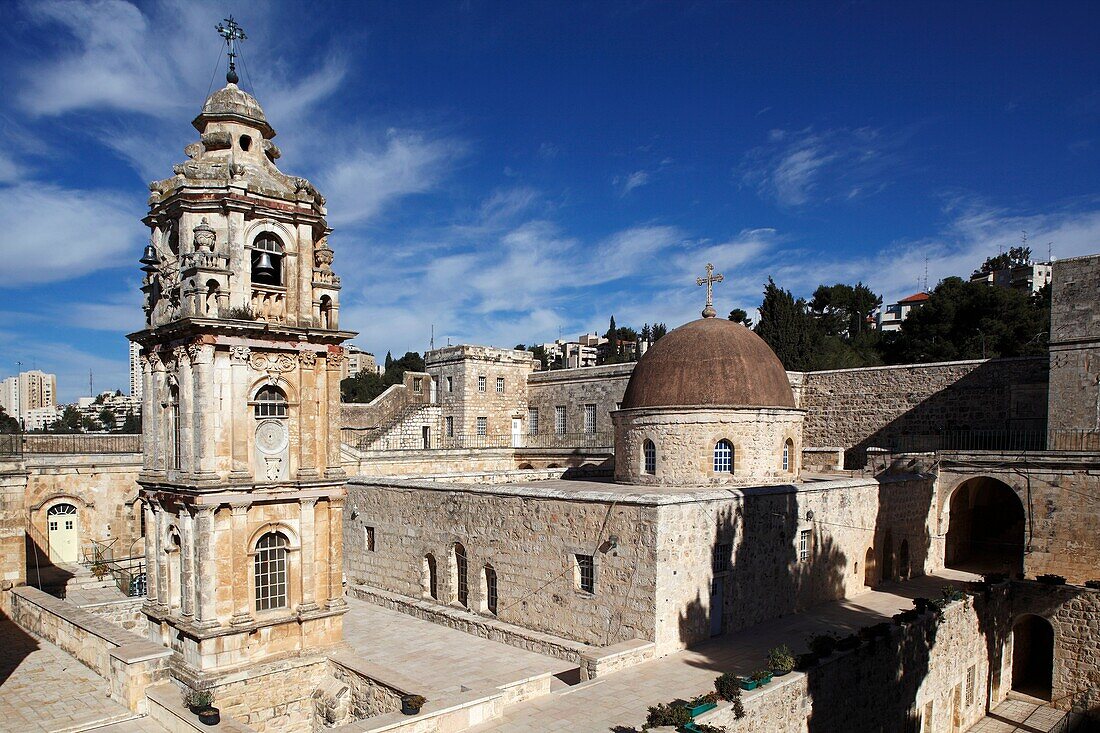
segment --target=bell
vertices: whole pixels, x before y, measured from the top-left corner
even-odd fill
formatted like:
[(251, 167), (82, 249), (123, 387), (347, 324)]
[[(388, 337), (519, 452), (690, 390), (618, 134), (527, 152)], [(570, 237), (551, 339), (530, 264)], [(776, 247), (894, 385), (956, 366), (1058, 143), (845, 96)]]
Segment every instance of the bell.
[(275, 269), (272, 262), (270, 254), (262, 251), (253, 267), (253, 276), (273, 277), (275, 274)]
[(155, 266), (159, 264), (159, 261), (155, 249), (152, 244), (148, 244), (144, 249), (144, 251), (139, 263), (146, 266)]

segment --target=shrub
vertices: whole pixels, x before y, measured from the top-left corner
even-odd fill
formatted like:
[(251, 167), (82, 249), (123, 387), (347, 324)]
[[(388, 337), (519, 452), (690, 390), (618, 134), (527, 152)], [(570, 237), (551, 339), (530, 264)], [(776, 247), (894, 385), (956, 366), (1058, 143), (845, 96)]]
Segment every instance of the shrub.
[(738, 676), (729, 671), (716, 678), (714, 684), (717, 695), (722, 699), (728, 701), (739, 701), (741, 696), (741, 690)]
[(694, 728), (698, 733), (727, 733), (727, 728), (703, 723), (702, 723), (695, 723)]
[(780, 645), (770, 650), (768, 657), (768, 663), (771, 669), (777, 674), (786, 674), (790, 672), (794, 669), (795, 659), (790, 649), (785, 645)]
[(257, 320), (257, 315), (250, 306), (238, 306), (227, 309), (222, 316), (224, 319), (253, 321)]
[(714, 692), (710, 692), (696, 697), (687, 703), (687, 707), (694, 707), (705, 704), (718, 702), (718, 695)]
[(183, 694), (183, 701), (184, 705), (193, 711), (203, 710), (212, 707), (214, 700), (214, 695), (212, 691), (208, 690), (200, 690), (186, 689)]
[(422, 707), (427, 701), (425, 697), (417, 694), (403, 695), (402, 701), (410, 707), (418, 709)]
[(946, 586), (941, 589), (941, 597), (944, 602), (941, 606), (946, 604), (948, 602), (956, 601), (964, 599), (966, 595), (963, 591)]
[(671, 726), (679, 727), (691, 722), (692, 718), (687, 708), (682, 705), (676, 704), (669, 705), (659, 704), (648, 708), (646, 727)]
[(749, 678), (752, 680), (759, 682), (767, 679), (773, 675), (770, 669), (758, 669), (751, 674)]
[(836, 645), (837, 649), (842, 650), (852, 650), (858, 648), (862, 643), (862, 639), (856, 634), (852, 634), (839, 640)]
[(1085, 582), (1085, 586), (1092, 589), (1100, 589), (1100, 580), (1089, 580)]
[(91, 568), (91, 572), (97, 579), (102, 580), (109, 572), (109, 568), (105, 562), (96, 560)]
[(741, 700), (738, 696), (733, 702), (732, 709), (734, 713), (735, 719), (739, 719), (744, 718), (746, 714), (745, 709)]
[(932, 602), (929, 598), (923, 597), (918, 597), (913, 599), (913, 604), (916, 611), (921, 614), (926, 612), (932, 604)]
[(823, 634), (812, 637), (809, 641), (809, 645), (810, 651), (820, 658), (827, 658), (832, 654), (836, 646), (837, 638), (831, 634)]
[(1066, 580), (1064, 576), (1053, 574), (1044, 574), (1036, 577), (1036, 580), (1041, 583), (1053, 585), (1061, 585), (1065, 584)]

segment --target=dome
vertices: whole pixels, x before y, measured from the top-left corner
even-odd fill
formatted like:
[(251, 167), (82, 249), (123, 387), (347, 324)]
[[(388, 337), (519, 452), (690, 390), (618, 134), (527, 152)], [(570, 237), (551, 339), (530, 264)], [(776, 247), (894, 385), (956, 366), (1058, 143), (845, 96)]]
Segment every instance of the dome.
[(231, 120), (240, 121), (260, 128), (265, 138), (271, 138), (276, 134), (268, 123), (262, 109), (256, 99), (242, 90), (236, 84), (230, 83), (223, 88), (216, 91), (208, 97), (199, 116), (192, 123), (200, 132), (204, 132), (206, 123), (215, 120)]
[(795, 408), (794, 397), (783, 365), (766, 342), (745, 326), (724, 319), (704, 318), (686, 324), (670, 332), (652, 345), (633, 370), (620, 409), (684, 406), (731, 406)]

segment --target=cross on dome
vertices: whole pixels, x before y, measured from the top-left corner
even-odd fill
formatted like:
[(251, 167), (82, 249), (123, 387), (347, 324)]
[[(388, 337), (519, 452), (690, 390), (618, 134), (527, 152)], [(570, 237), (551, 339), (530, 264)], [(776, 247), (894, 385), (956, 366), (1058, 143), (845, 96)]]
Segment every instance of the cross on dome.
[(712, 318), (716, 317), (716, 312), (713, 306), (713, 284), (723, 282), (724, 278), (722, 274), (715, 274), (713, 264), (707, 263), (705, 268), (706, 272), (706, 277), (697, 278), (697, 285), (700, 286), (706, 285), (707, 290), (706, 305), (702, 312), (703, 318)]

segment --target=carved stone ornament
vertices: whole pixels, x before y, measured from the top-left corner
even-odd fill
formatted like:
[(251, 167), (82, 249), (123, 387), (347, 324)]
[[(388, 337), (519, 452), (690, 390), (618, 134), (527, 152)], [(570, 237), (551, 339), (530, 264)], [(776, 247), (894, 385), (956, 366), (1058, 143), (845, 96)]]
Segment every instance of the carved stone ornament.
[(216, 245), (216, 232), (209, 224), (207, 218), (203, 217), (198, 225), (193, 228), (193, 241), (196, 252), (212, 252)]
[(285, 353), (275, 353), (257, 352), (250, 355), (249, 364), (255, 370), (267, 373), (269, 384), (276, 384), (278, 374), (294, 371), (298, 365), (298, 361), (293, 355)]
[(156, 371), (163, 368), (164, 364), (159, 354), (155, 352), (149, 352), (145, 357), (151, 371)]
[(196, 341), (187, 345), (188, 354), (193, 364), (206, 363), (210, 363), (212, 360), (214, 349), (213, 345), (203, 343)]
[(341, 350), (334, 352), (328, 352), (326, 356), (327, 364), (330, 369), (340, 369), (345, 359), (345, 353)]
[(315, 366), (317, 358), (317, 353), (310, 351), (304, 351), (299, 353), (299, 359), (302, 366), (310, 368)]
[(204, 151), (204, 146), (200, 143), (191, 143), (184, 147), (184, 151), (188, 158), (194, 160), (201, 156)]
[(249, 347), (243, 346), (231, 346), (229, 350), (230, 354), (230, 358), (232, 362), (249, 362), (251, 351)]
[(175, 361), (179, 364), (181, 364), (185, 361), (190, 362), (190, 356), (188, 347), (184, 346), (175, 346), (172, 350)]
[(324, 272), (328, 273), (332, 272), (331, 266), (334, 259), (334, 254), (327, 244), (327, 237), (323, 237), (318, 243), (314, 253), (315, 261), (315, 267)]

